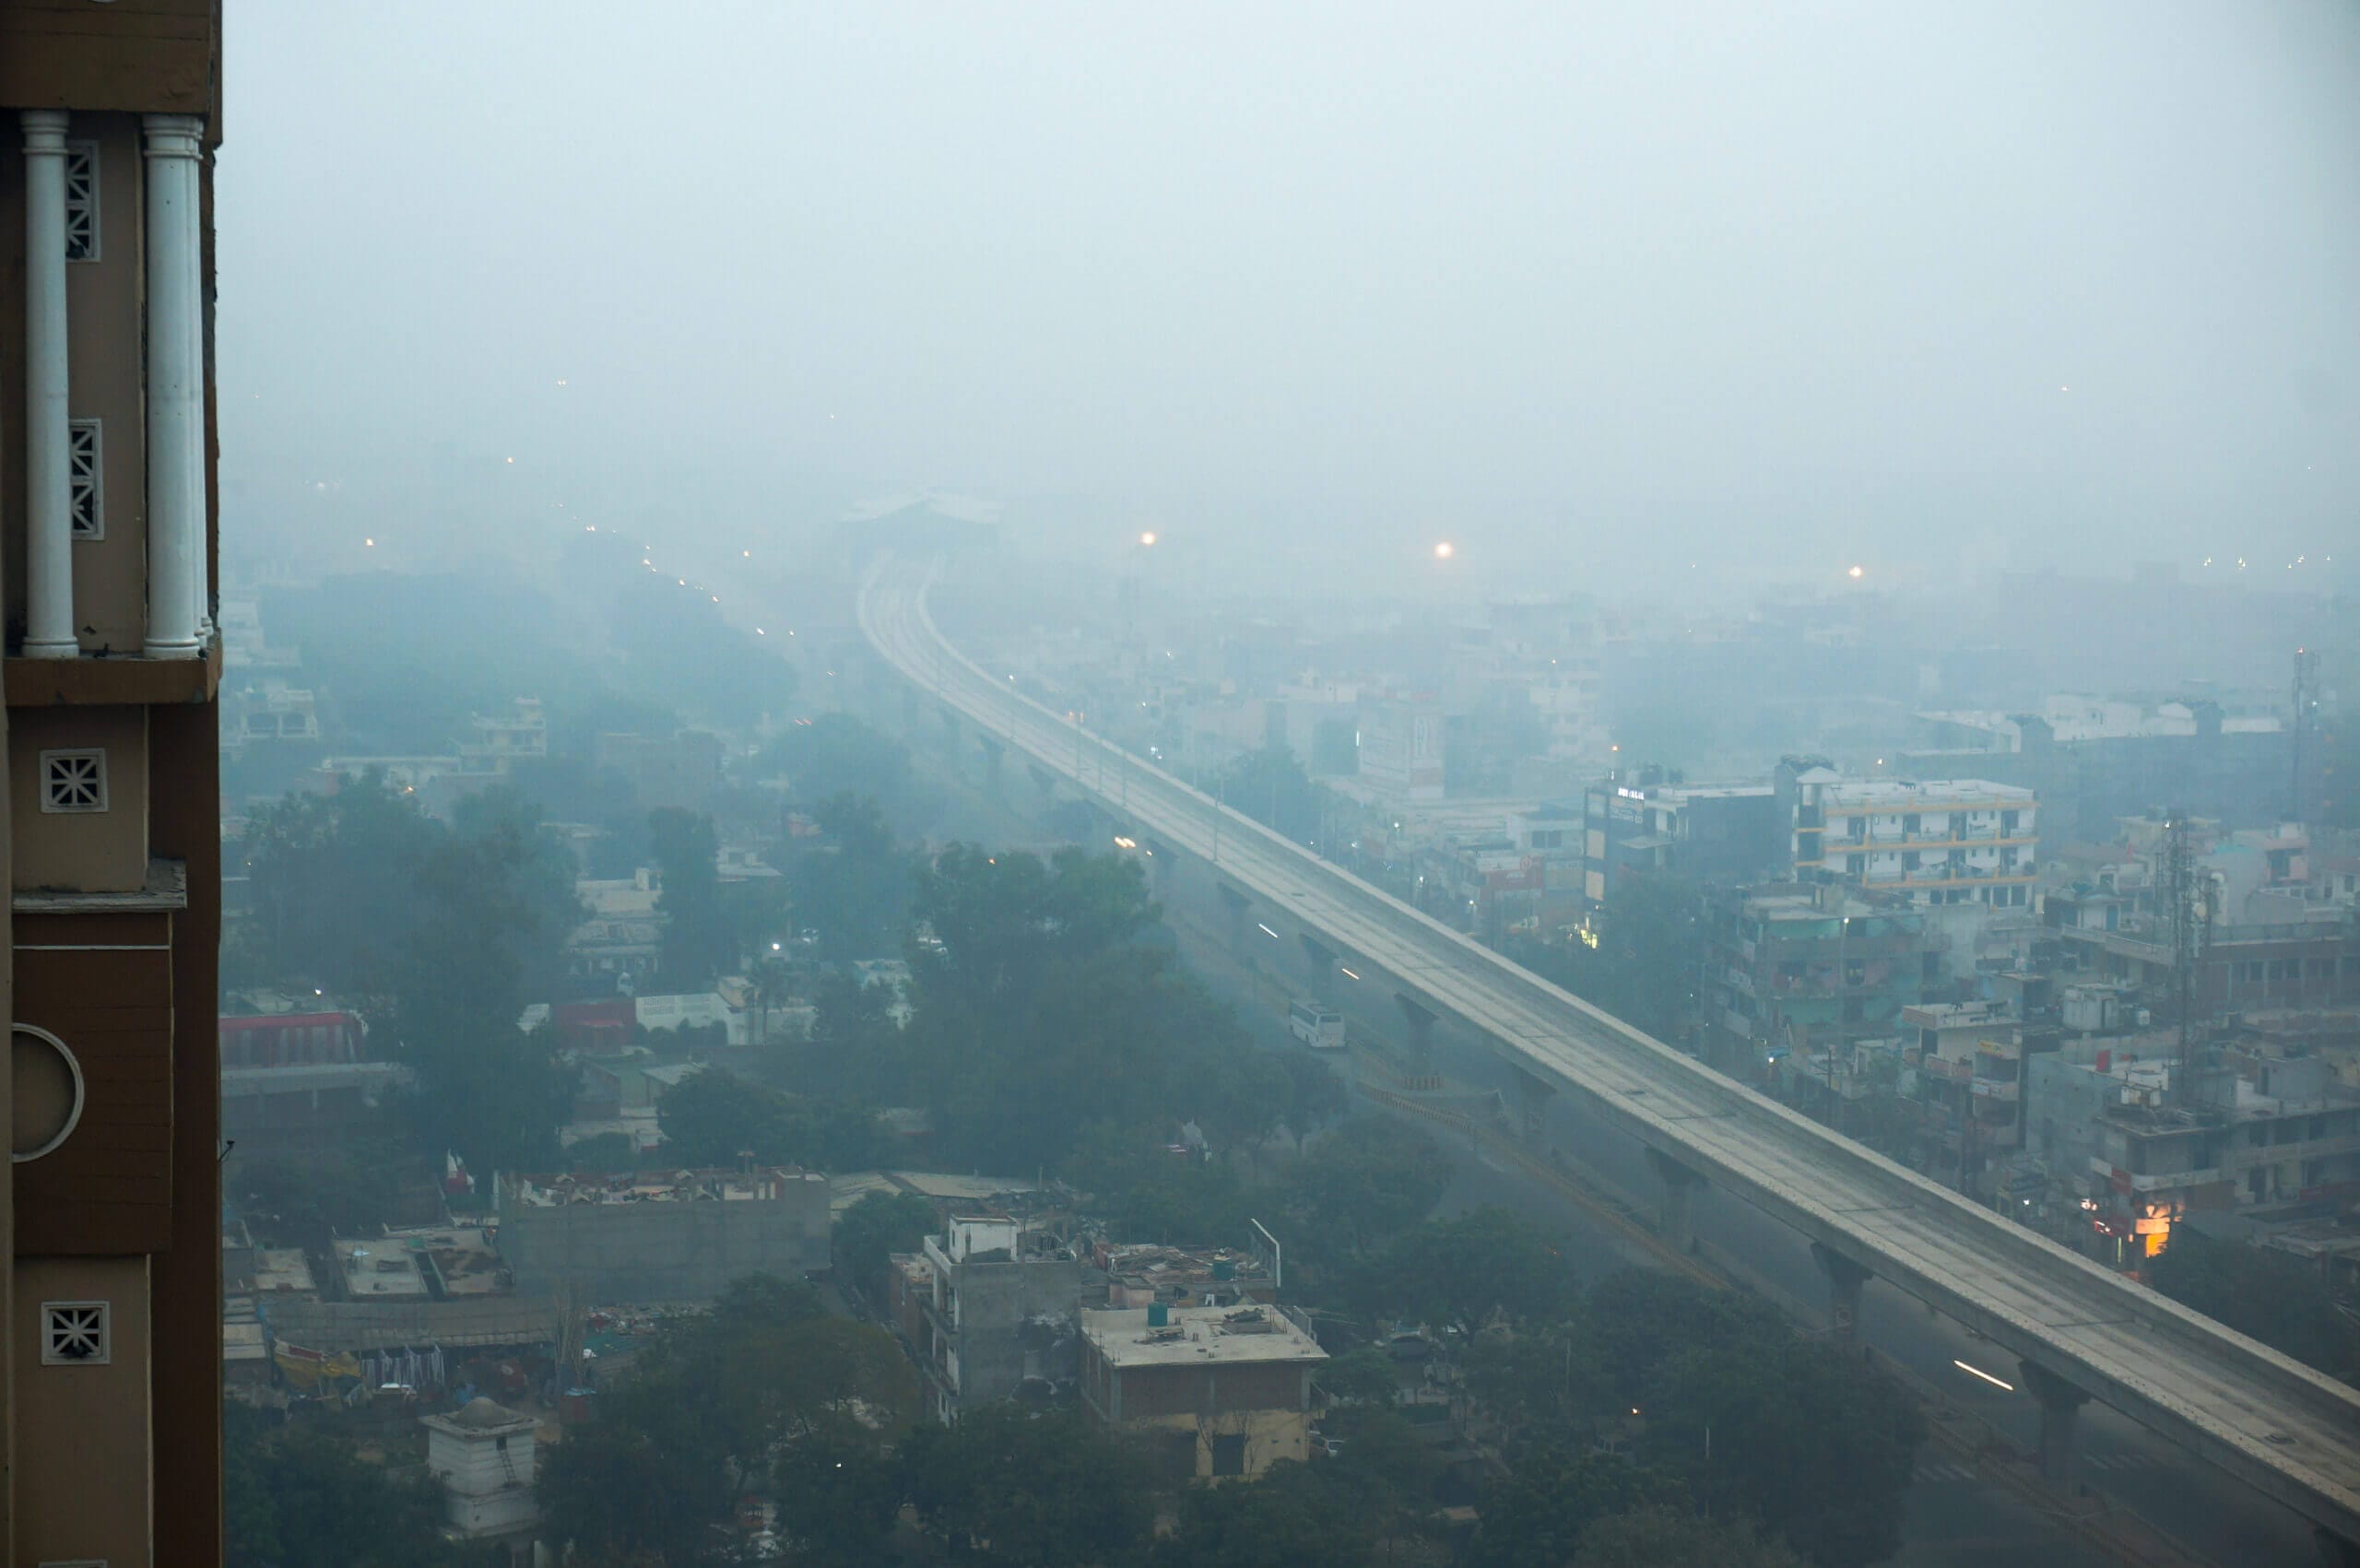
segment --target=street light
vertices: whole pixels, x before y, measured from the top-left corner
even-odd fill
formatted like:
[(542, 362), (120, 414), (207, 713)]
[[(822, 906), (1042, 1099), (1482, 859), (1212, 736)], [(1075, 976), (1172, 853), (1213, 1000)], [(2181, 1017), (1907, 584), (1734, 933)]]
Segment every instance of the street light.
[(1142, 547), (1152, 547), (1157, 543), (1158, 536), (1153, 530), (1142, 532), (1139, 536), (1139, 542)]
[(1447, 560), (1455, 557), (1455, 545), (1450, 541), (1445, 540), (1436, 543), (1434, 548), (1434, 555), (1437, 560)]

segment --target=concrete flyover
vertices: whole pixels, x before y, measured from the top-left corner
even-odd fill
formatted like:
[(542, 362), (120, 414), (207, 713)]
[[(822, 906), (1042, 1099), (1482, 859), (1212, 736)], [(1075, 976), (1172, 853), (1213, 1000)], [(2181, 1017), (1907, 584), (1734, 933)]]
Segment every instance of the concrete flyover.
[(1255, 901), (1254, 921), (1315, 938), (1381, 973), (1406, 1001), (1473, 1025), (1523, 1072), (1583, 1098), (1654, 1153), (1672, 1186), (1702, 1179), (1742, 1198), (1804, 1235), (1856, 1295), (1858, 1274), (1874, 1275), (1974, 1329), (2034, 1370), (2056, 1424), (2043, 1454), (2053, 1471), (2071, 1468), (2071, 1411), (2080, 1395), (2096, 1398), (2312, 1521), (2330, 1555), (2348, 1562), (2360, 1535), (2360, 1394), (2023, 1228), (1702, 1066), (1092, 735), (985, 673), (941, 638), (925, 603), (940, 561), (888, 558), (870, 569), (857, 611), (862, 631), (886, 662), (974, 723), (1101, 797), (1136, 834), (1215, 864), (1225, 884)]

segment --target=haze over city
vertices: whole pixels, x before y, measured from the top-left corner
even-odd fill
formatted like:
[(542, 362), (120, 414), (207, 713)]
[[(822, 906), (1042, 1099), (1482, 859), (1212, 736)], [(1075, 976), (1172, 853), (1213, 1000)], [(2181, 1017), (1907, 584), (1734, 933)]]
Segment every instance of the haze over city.
[(0, 0), (0, 995), (12, 1168), (0, 1208), (0, 1562), (200, 1568), (2360, 1568), (2360, 5), (2352, 0), (1138, 6), (600, 0)]
[(2275, 6), (1450, 6), (865, 8), (579, 5), (253, 8), (224, 66), (244, 131), (222, 157), (224, 481), (266, 526), (301, 520), (369, 535), (434, 529), (391, 497), (422, 462), (516, 459), (511, 495), (473, 501), (486, 527), (550, 506), (695, 544), (833, 515), (858, 498), (929, 485), (993, 498), (1025, 544), (1086, 547), (1114, 524), (1148, 520), (1274, 579), (1401, 586), (1430, 539), (1457, 538), (1469, 573), (1502, 581), (1535, 567), (1628, 591), (1707, 595), (1862, 562), (1904, 583), (2010, 566), (2319, 568), (2360, 511), (2359, 137), (2360, 13), (2316, 2)]

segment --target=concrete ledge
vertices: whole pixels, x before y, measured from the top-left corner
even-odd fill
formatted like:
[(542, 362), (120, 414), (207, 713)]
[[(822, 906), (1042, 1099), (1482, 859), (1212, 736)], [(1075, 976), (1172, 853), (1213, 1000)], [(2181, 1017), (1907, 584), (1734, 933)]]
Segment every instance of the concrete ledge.
[(76, 659), (6, 658), (5, 662), (5, 698), (9, 708), (69, 705), (112, 706), (200, 703), (215, 700), (222, 670), (222, 649), (216, 640), (200, 658), (157, 661), (135, 656), (87, 656)]

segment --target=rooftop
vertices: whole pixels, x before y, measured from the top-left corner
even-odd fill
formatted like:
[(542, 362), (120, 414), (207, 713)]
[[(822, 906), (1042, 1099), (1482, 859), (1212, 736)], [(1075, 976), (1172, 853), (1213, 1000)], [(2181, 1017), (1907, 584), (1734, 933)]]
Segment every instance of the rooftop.
[(1849, 780), (1827, 785), (1822, 803), (1831, 807), (1899, 807), (1941, 802), (1954, 802), (2026, 805), (2037, 803), (2035, 790), (1977, 779), (1923, 780)]
[(1150, 1328), (1148, 1308), (1084, 1310), (1080, 1314), (1083, 1337), (1111, 1365), (1119, 1368), (1177, 1364), (1315, 1362), (1328, 1358), (1309, 1334), (1274, 1307), (1253, 1306), (1235, 1308), (1170, 1308), (1167, 1327)]
[(502, 1200), (523, 1208), (547, 1208), (583, 1205), (714, 1201), (774, 1201), (785, 1197), (789, 1183), (826, 1182), (826, 1176), (792, 1167), (758, 1167), (749, 1172), (730, 1170), (687, 1170), (628, 1173), (567, 1173), (502, 1176), (501, 1184)]
[(359, 1241), (338, 1239), (331, 1243), (346, 1294), (355, 1300), (388, 1297), (426, 1297), (429, 1290), (418, 1259), (400, 1241), (371, 1239)]

